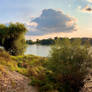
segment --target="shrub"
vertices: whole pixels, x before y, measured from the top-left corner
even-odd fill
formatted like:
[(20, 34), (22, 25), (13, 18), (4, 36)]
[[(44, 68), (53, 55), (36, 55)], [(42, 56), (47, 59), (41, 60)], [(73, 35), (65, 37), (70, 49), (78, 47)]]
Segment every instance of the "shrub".
[(69, 41), (69, 39), (65, 39), (61, 40), (58, 39), (56, 42), (56, 43), (52, 48), (50, 55), (48, 58), (48, 59), (45, 65), (44, 66), (46, 70), (45, 73), (44, 77), (40, 79), (35, 77), (34, 75), (36, 81), (34, 83), (35, 86), (37, 84), (40, 88), (42, 92), (54, 92), (51, 90), (56, 90), (58, 92), (79, 92), (79, 90), (80, 90), (82, 86), (83, 88), (84, 83), (83, 81), (85, 77), (88, 73), (92, 65), (92, 54), (90, 53), (89, 52), (90, 48), (90, 44), (89, 47), (87, 44), (83, 45), (81, 45), (81, 43), (80, 39), (75, 40), (72, 42)]
[(84, 84), (83, 81), (85, 77), (88, 73), (88, 69), (92, 66), (92, 60), (91, 53), (89, 53), (89, 47), (85, 45), (81, 45), (81, 41), (79, 39), (72, 42), (72, 43), (67, 39), (63, 39), (62, 41), (58, 40), (56, 41), (56, 45), (52, 47), (51, 55), (48, 60), (48, 67), (53, 73), (53, 75), (56, 81), (57, 86), (58, 85), (56, 89), (57, 89), (61, 92), (78, 92), (83, 85)]

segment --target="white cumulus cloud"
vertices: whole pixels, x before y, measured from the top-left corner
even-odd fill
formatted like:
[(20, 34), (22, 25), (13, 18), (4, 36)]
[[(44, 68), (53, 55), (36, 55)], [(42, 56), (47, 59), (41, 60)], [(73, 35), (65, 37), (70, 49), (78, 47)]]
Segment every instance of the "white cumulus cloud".
[(26, 34), (29, 35), (43, 35), (52, 33), (63, 32), (69, 32), (76, 31), (78, 27), (77, 27), (76, 23), (76, 19), (63, 13), (62, 11), (58, 11), (53, 9), (44, 9), (42, 12), (42, 14), (40, 16), (33, 19), (28, 26), (30, 27), (30, 31)]

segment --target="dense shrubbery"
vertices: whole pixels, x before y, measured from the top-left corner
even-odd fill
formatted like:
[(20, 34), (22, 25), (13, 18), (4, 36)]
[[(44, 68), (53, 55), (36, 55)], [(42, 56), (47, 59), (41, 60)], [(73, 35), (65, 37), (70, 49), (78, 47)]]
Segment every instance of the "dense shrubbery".
[(45, 69), (48, 69), (44, 72), (46, 73), (42, 76), (42, 74), (40, 77), (36, 77), (34, 76), (32, 83), (32, 84), (40, 87), (40, 91), (43, 92), (55, 92), (52, 90), (57, 90), (57, 92), (79, 92), (79, 91), (83, 85), (84, 84), (83, 81), (85, 77), (88, 73), (88, 71), (92, 65), (92, 59), (91, 55), (92, 55), (90, 52), (89, 54), (89, 48), (88, 44), (86, 45), (81, 45), (81, 41), (79, 40), (74, 41), (71, 43), (68, 39), (64, 39), (61, 41), (62, 40), (57, 40), (55, 45), (52, 48), (50, 58), (49, 56), (48, 60), (45, 65)]

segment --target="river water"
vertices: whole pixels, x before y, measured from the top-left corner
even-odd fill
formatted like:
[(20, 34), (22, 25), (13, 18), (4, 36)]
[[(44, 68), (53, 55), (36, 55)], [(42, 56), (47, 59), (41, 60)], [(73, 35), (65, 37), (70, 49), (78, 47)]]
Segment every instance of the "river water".
[(28, 46), (25, 53), (26, 55), (29, 54), (40, 56), (42, 56), (47, 57), (49, 54), (51, 47), (47, 45), (39, 45), (33, 44), (35, 45), (28, 45)]

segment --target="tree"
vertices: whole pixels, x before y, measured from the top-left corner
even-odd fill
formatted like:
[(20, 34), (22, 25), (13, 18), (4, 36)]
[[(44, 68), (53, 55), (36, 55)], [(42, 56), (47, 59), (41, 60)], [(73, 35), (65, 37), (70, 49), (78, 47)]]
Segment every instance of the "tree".
[(0, 45), (3, 45), (5, 40), (8, 35), (8, 31), (7, 30), (6, 32), (7, 28), (4, 24), (0, 24)]
[(19, 55), (24, 53), (26, 46), (26, 42), (24, 37), (25, 33), (26, 31), (27, 33), (27, 30), (25, 26), (24, 25), (24, 24), (17, 23), (15, 24), (11, 23), (7, 26), (5, 25), (1, 25), (0, 28), (0, 34), (3, 36), (0, 36), (0, 41), (2, 46), (4, 46), (5, 50), (10, 51), (8, 52), (12, 55)]
[(29, 44), (33, 44), (35, 43), (31, 40), (27, 40), (26, 43)]
[(56, 82), (52, 84), (56, 84), (54, 86), (54, 88), (60, 92), (79, 92), (79, 91), (83, 85), (84, 84), (83, 81), (85, 77), (88, 73), (88, 68), (89, 70), (92, 65), (92, 56), (90, 52), (89, 54), (89, 47), (81, 45), (81, 41), (78, 39), (79, 40), (74, 40), (72, 43), (68, 40), (70, 39), (66, 39), (60, 40), (59, 39), (55, 42), (57, 43), (52, 47), (51, 54), (48, 61), (47, 66), (50, 71), (52, 71), (52, 74), (53, 80), (50, 81), (52, 82)]

